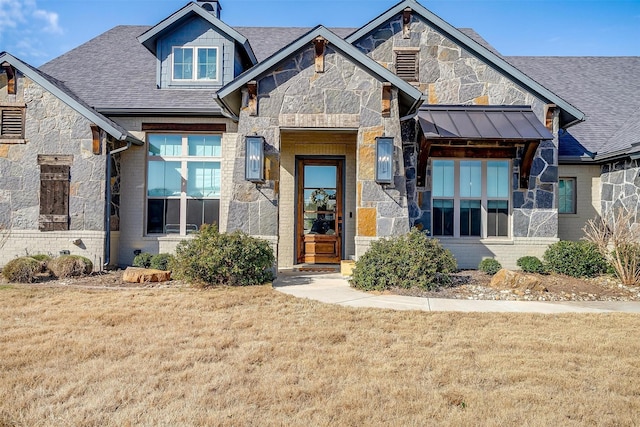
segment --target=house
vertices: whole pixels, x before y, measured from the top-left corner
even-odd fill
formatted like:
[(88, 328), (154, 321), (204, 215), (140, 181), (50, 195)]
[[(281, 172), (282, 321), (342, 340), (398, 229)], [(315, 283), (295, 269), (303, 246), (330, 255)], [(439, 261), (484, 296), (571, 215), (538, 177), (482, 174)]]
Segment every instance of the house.
[(271, 242), (281, 269), (304, 263), (333, 263), (362, 255), (375, 239), (406, 233), (413, 226), (428, 232), (453, 252), (462, 268), (475, 268), (482, 258), (492, 257), (511, 268), (522, 255), (539, 255), (558, 239), (580, 239), (582, 225), (597, 214), (608, 215), (620, 206), (639, 214), (640, 164), (640, 58), (504, 57), (472, 30), (455, 28), (414, 0), (403, 0), (358, 29), (229, 27), (221, 18), (219, 1), (192, 1), (153, 27), (119, 26), (36, 69), (7, 53), (0, 54), (0, 245), (0, 266), (17, 255), (65, 251), (90, 257), (96, 265), (129, 265), (137, 251), (170, 252), (204, 223), (217, 223), (222, 231), (241, 230)]

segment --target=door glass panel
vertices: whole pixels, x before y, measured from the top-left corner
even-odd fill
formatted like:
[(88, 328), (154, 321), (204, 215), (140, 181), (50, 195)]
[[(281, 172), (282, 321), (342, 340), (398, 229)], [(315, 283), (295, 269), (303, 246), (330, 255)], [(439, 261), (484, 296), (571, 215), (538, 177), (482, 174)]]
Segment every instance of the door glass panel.
[(304, 203), (304, 234), (315, 234), (332, 235), (336, 234), (336, 216), (335, 214), (337, 206), (337, 166), (333, 165), (304, 165), (303, 191)]

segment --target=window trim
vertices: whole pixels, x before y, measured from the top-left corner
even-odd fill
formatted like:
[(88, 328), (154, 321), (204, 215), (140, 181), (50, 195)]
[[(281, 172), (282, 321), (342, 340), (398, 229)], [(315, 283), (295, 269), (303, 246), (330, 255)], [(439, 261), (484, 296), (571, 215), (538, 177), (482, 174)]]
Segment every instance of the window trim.
[[(172, 46), (171, 61), (170, 68), (171, 66), (171, 81), (174, 83), (190, 83), (194, 82), (205, 83), (216, 83), (221, 81), (221, 62), (220, 47), (216, 46)], [(216, 75), (214, 79), (204, 78), (198, 78), (198, 51), (202, 49), (212, 49), (216, 51)], [(175, 73), (175, 55), (176, 49), (191, 49), (193, 53), (192, 58), (192, 77), (189, 79), (176, 78)]]
[[(216, 200), (220, 201), (222, 190), (222, 177), (220, 172), (220, 193), (216, 196), (198, 197), (188, 196), (188, 163), (207, 162), (218, 163), (221, 171), (223, 155), (222, 150), (222, 138), (223, 134), (219, 132), (180, 132), (173, 131), (161, 132), (147, 132), (146, 137), (147, 150), (145, 166), (145, 183), (144, 228), (144, 236), (154, 237), (169, 236), (185, 236), (189, 234), (187, 228), (187, 206), (188, 200)], [(149, 163), (154, 162), (180, 162), (181, 188), (179, 195), (165, 196), (149, 196)], [(156, 233), (148, 232), (149, 210), (149, 200), (180, 200), (179, 213), (179, 232), (177, 233)], [(179, 135), (181, 138), (181, 154), (177, 156), (173, 155), (168, 156), (152, 155), (149, 151), (150, 135)], [(189, 148), (188, 141), (190, 136), (217, 136), (221, 138), (220, 152), (220, 156), (190, 156), (188, 153)]]
[[(453, 161), (454, 165), (454, 182), (453, 186), (454, 190), (454, 197), (433, 197), (433, 181), (432, 175), (430, 185), (431, 193), (431, 230), (432, 236), (441, 239), (455, 239), (470, 240), (487, 239), (491, 240), (508, 239), (512, 238), (513, 205), (512, 201), (513, 193), (513, 189), (511, 184), (508, 187), (508, 193), (507, 197), (488, 197), (487, 184), (488, 171), (487, 166), (488, 162), (497, 161), (503, 161), (508, 163), (508, 175), (511, 183), (511, 179), (513, 168), (513, 163), (512, 159), (499, 158), (463, 158), (440, 157), (430, 159), (430, 175), (433, 174), (433, 162), (442, 160), (445, 161)], [(481, 197), (462, 197), (460, 193), (460, 164), (464, 161), (479, 161), (481, 164), (481, 176), (482, 182), (481, 193)], [(469, 236), (460, 234), (461, 202), (467, 200), (480, 200), (481, 204), (481, 225), (480, 236), (474, 235)], [(489, 215), (488, 204), (489, 201), (507, 201), (508, 205), (508, 213), (507, 236), (488, 236), (488, 219)], [(433, 234), (434, 220), (433, 208), (435, 200), (453, 200), (453, 235), (437, 235)]]
[[(577, 215), (577, 177), (558, 177), (558, 214), (565, 215)], [(572, 202), (573, 210), (570, 212), (565, 212), (561, 211), (560, 206), (560, 180), (569, 181), (573, 182), (573, 193)]]

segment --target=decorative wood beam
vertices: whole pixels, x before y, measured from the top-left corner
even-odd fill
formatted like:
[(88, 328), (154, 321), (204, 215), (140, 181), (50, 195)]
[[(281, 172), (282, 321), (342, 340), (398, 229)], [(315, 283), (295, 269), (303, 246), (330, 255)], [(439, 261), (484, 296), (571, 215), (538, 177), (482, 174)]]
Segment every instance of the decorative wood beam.
[(426, 173), (427, 165), (431, 150), (432, 142), (423, 137), (420, 142), (418, 161), (417, 169), (416, 173), (417, 177), (417, 186), (422, 187), (426, 186)]
[(326, 46), (328, 42), (325, 38), (321, 37), (316, 37), (313, 41), (315, 48), (315, 73), (323, 73), (325, 69), (324, 62), (324, 58), (325, 54)]
[(100, 139), (101, 134), (100, 129), (97, 125), (91, 123), (90, 127), (92, 132), (92, 148), (93, 154), (97, 155), (101, 154), (101, 137)]
[(222, 123), (171, 123), (142, 123), (142, 131), (168, 131), (191, 132), (226, 132), (226, 124)]
[(15, 95), (17, 90), (17, 86), (16, 75), (14, 67), (7, 62), (2, 63), (2, 68), (5, 72), (7, 76), (8, 81), (7, 88), (9, 95)]
[(438, 145), (431, 147), (430, 154), (431, 157), (442, 157), (465, 158), (515, 158), (516, 152), (516, 147), (480, 147), (466, 146), (462, 147), (454, 146), (442, 146)]
[(382, 117), (387, 118), (391, 117), (391, 91), (392, 87), (391, 83), (385, 82), (382, 87), (382, 94), (381, 111)]
[(520, 189), (529, 189), (529, 184), (530, 172), (537, 149), (541, 141), (531, 141), (526, 143), (523, 153), (520, 166)]
[(246, 106), (249, 111), (249, 116), (257, 116), (258, 112), (258, 108), (257, 85), (257, 81), (253, 80), (247, 83), (247, 89), (248, 93), (247, 106)]
[(546, 112), (545, 113), (545, 126), (549, 131), (553, 133), (553, 124), (554, 114), (557, 108), (556, 104), (547, 104), (545, 107)]
[(409, 6), (403, 10), (403, 38), (407, 39), (411, 37), (410, 32), (410, 26), (411, 22), (412, 10)]

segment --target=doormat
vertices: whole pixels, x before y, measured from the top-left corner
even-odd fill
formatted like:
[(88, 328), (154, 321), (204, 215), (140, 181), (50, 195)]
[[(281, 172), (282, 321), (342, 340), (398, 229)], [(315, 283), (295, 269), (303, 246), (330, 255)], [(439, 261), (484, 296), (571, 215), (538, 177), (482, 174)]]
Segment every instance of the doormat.
[(338, 268), (332, 267), (300, 267), (296, 269), (296, 270), (300, 272), (319, 272), (332, 273), (336, 273), (338, 272)]

